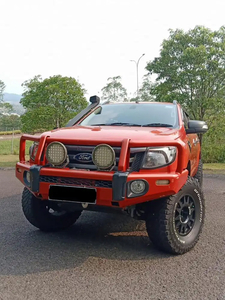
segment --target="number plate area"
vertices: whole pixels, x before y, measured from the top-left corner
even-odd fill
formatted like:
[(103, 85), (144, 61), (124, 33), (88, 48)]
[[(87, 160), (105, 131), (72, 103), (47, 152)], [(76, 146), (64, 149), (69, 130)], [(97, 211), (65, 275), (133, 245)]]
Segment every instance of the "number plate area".
[(96, 189), (90, 188), (77, 187), (65, 186), (51, 185), (49, 189), (49, 200), (64, 201), (68, 201), (78, 203), (90, 203), (95, 204), (96, 202)]

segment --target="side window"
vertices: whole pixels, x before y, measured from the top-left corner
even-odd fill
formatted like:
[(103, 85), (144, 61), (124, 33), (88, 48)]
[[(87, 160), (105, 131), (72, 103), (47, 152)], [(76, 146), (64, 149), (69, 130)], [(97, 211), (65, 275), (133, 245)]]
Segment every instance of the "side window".
[(183, 108), (181, 111), (182, 117), (182, 121), (183, 119), (185, 129), (189, 128), (188, 127), (188, 122), (190, 119), (186, 112), (184, 110), (183, 112)]
[(190, 119), (189, 115), (184, 111), (184, 116), (186, 124), (187, 122), (187, 126), (188, 128), (188, 123)]

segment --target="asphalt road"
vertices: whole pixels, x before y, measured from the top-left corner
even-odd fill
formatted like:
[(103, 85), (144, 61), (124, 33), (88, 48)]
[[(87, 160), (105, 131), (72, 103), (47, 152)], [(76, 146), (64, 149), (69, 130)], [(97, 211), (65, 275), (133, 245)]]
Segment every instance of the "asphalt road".
[(155, 249), (148, 239), (142, 222), (138, 222), (126, 217), (114, 215), (85, 212), (76, 224), (71, 228), (65, 231), (56, 233), (42, 233), (26, 221), (21, 210), (20, 197), (23, 187), (14, 176), (14, 170), (0, 171), (0, 300), (7, 300), (46, 299), (53, 300), (116, 299), (144, 299), (151, 300), (178, 299), (225, 300), (225, 176), (208, 176), (204, 178), (204, 187), (206, 199), (206, 208), (207, 216), (202, 236), (195, 249), (181, 256), (175, 256), (164, 254)]

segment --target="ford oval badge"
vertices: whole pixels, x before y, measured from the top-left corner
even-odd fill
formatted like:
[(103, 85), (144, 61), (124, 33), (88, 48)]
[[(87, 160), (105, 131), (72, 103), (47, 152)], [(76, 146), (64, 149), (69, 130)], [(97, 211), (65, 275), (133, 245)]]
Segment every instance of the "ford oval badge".
[(92, 154), (88, 153), (80, 153), (78, 154), (77, 154), (74, 156), (75, 160), (81, 163), (88, 163), (92, 162)]

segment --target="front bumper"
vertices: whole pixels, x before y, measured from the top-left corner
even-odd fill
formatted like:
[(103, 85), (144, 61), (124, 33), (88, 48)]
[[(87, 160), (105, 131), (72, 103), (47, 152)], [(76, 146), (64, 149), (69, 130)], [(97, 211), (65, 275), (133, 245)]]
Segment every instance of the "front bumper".
[[(76, 186), (96, 189), (96, 205), (113, 207), (114, 206), (120, 207), (122, 208), (141, 203), (156, 199), (175, 194), (180, 190), (187, 180), (188, 174), (187, 169), (180, 173), (175, 172), (171, 173), (158, 173), (134, 172), (130, 173), (126, 172), (107, 172), (75, 170), (66, 168), (62, 169), (52, 168), (24, 163), (20, 162), (16, 164), (16, 177), (36, 196), (43, 200), (49, 200), (49, 189), (51, 185)], [(127, 194), (128, 182), (138, 179), (144, 180), (148, 183), (149, 187), (144, 195), (135, 197), (129, 198)], [(170, 183), (166, 185), (157, 185), (157, 180), (169, 180)], [(26, 182), (25, 172), (30, 172), (31, 178), (30, 183)]]

